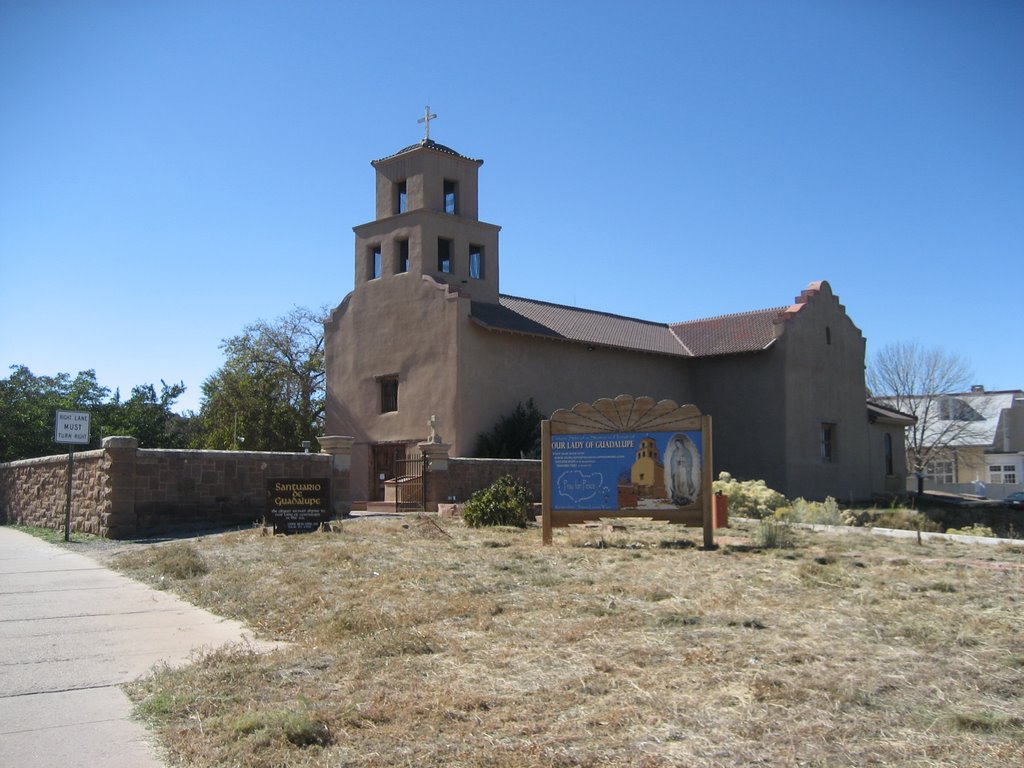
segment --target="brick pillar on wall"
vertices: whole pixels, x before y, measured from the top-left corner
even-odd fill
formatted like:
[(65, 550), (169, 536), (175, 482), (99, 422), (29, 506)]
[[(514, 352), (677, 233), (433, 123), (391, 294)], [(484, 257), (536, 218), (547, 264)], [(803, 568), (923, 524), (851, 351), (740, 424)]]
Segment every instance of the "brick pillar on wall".
[(137, 534), (138, 522), (135, 510), (135, 470), (139, 440), (125, 436), (113, 436), (102, 439), (102, 447), (105, 453), (104, 462), (107, 487), (105, 510), (100, 516), (101, 534), (109, 538), (129, 538)]
[(350, 436), (322, 436), (317, 439), (323, 450), (332, 457), (331, 487), (331, 508), (335, 517), (346, 517), (351, 510), (351, 456), (353, 443), (355, 438)]
[(447, 503), (449, 492), (449, 451), (452, 445), (431, 441), (418, 443), (417, 446), (429, 463), (429, 473), (427, 479), (426, 497), (423, 504), (427, 510), (437, 511), (439, 503)]

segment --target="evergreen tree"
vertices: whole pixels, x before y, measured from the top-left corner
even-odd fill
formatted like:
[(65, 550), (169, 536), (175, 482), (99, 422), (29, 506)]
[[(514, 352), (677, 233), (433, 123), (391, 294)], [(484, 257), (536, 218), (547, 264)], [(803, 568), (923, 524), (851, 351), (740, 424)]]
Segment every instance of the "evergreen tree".
[(525, 405), (520, 401), (511, 414), (503, 415), (489, 432), (481, 434), (478, 438), (475, 455), (482, 458), (540, 458), (541, 446), (541, 423), (544, 418), (531, 397)]

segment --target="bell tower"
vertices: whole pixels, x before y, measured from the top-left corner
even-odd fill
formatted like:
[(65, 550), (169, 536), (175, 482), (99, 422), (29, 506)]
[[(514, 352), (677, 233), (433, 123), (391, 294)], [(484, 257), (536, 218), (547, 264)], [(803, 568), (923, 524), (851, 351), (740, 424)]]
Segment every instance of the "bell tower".
[(430, 121), (436, 119), (428, 107), (419, 122), (425, 125), (424, 139), (392, 155), (372, 162), (376, 175), (375, 220), (355, 227), (355, 290), (370, 284), (390, 285), (393, 281), (427, 276), (446, 284), (480, 302), (497, 303), (499, 279), (498, 240), (499, 226), (478, 220), (478, 171), (484, 161), (466, 157), (429, 138)]

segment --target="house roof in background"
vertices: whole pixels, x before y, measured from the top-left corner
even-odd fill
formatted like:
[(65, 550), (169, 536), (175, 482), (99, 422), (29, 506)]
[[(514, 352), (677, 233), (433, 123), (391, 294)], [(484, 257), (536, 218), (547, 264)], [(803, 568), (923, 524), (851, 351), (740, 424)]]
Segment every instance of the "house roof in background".
[(920, 441), (924, 445), (946, 444), (950, 447), (991, 447), (998, 450), (997, 440), (1001, 442), (1000, 429), (1005, 411), (1015, 408), (1024, 408), (1024, 390), (988, 391), (977, 391), (928, 396), (918, 396), (898, 399), (894, 397), (874, 397), (875, 403), (887, 408), (896, 408), (914, 415), (924, 431)]
[(867, 405), (869, 420), (873, 422), (880, 422), (894, 424), (902, 426), (910, 426), (917, 420), (915, 416), (904, 413), (888, 406), (871, 400), (868, 400)]

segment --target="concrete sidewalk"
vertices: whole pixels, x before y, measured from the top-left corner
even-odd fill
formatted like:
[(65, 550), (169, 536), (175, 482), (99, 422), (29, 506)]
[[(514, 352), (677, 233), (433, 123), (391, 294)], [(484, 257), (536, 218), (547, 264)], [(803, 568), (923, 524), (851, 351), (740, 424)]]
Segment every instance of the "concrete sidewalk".
[(0, 527), (0, 765), (24, 768), (108, 768), (155, 768), (162, 765), (150, 735), (140, 724), (130, 719), (130, 704), (119, 686), (141, 676), (157, 663), (180, 664), (187, 661), (194, 650), (254, 639), (242, 624), (203, 611), (166, 592), (159, 592), (101, 566), (90, 558), (5, 527)]

